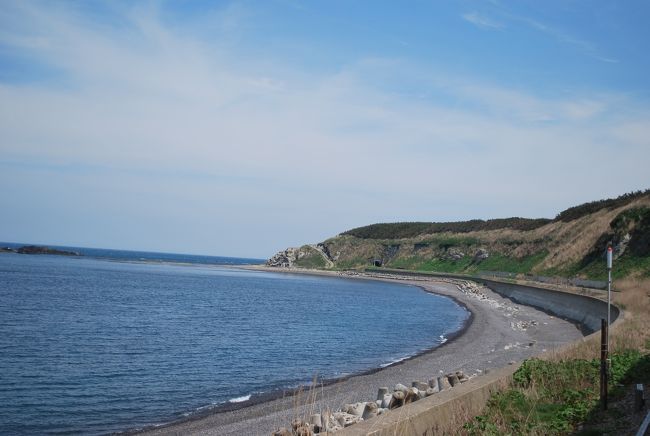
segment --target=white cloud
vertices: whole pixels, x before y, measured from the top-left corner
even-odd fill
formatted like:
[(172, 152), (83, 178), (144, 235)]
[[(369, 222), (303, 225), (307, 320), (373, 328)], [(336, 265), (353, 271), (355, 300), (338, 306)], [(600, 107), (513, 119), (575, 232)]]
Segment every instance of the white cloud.
[[(643, 165), (650, 160), (650, 144), (642, 126), (650, 123), (649, 114), (625, 98), (577, 96), (542, 98), (527, 92), (445, 74), (399, 60), (363, 59), (332, 74), (311, 74), (294, 65), (280, 65), (268, 60), (242, 59), (238, 53), (165, 27), (152, 10), (130, 11), (126, 29), (98, 27), (64, 10), (55, 11), (23, 8), (15, 20), (27, 24), (0, 40), (64, 72), (70, 83), (62, 87), (6, 84), (0, 85), (0, 151), (5, 162), (13, 162), (0, 200), (12, 194), (10, 211), (1, 219), (8, 223), (33, 198), (58, 198), (46, 203), (50, 215), (74, 216), (75, 195), (83, 200), (85, 225), (93, 225), (91, 208), (123, 217), (112, 223), (102, 219), (103, 231), (115, 241), (124, 225), (131, 225), (130, 240), (143, 244), (157, 232), (165, 234), (176, 228), (177, 246), (184, 239), (199, 251), (223, 254), (242, 254), (241, 243), (254, 255), (268, 255), (285, 245), (318, 240), (356, 225), (396, 219), (441, 220), (502, 215), (549, 215), (549, 206), (590, 189), (599, 199), (606, 184), (597, 176), (612, 165), (627, 169), (612, 189), (612, 195), (648, 184)], [(389, 81), (407, 79), (442, 98), (422, 99), (387, 91), (371, 83), (376, 74)], [(603, 160), (602, 149), (626, 149)], [(18, 180), (34, 176), (41, 182), (21, 185)], [(52, 222), (46, 223), (49, 232), (63, 231)], [(91, 168), (86, 172), (70, 172), (69, 167)], [(232, 247), (209, 250), (228, 240)], [(538, 195), (546, 200), (538, 205), (529, 201)], [(28, 167), (48, 167), (46, 174)], [(188, 250), (182, 246), (153, 248)], [(633, 125), (628, 135), (621, 125)], [(239, 28), (230, 19), (226, 28)], [(492, 211), (494, 203), (507, 205)]]
[(462, 18), (466, 21), (480, 28), (491, 30), (499, 30), (505, 26), (501, 23), (478, 13), (479, 12), (473, 11), (462, 15)]

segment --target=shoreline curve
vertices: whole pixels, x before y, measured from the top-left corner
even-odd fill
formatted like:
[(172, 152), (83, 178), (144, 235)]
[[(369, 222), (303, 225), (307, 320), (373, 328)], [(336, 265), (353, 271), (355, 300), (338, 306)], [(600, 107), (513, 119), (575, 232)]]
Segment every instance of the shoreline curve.
[[(290, 398), (310, 388), (307, 385), (293, 388), (282, 388), (267, 392), (247, 395), (248, 399), (241, 401), (228, 401), (217, 405), (205, 406), (180, 418), (158, 424), (148, 425), (142, 428), (129, 429), (117, 434), (146, 434), (151, 431), (163, 429), (192, 421), (196, 421), (211, 415), (236, 411), (264, 403), (284, 398)], [(355, 377), (371, 375), (395, 366), (401, 365), (411, 360), (416, 359), (440, 349), (462, 336), (470, 327), (474, 319), (474, 312), (463, 302), (454, 296), (441, 294), (430, 290), (423, 286), (411, 283), (398, 283), (407, 286), (417, 287), (420, 291), (451, 300), (462, 309), (467, 312), (467, 317), (459, 328), (445, 336), (445, 342), (431, 346), (399, 360), (382, 366), (375, 367), (337, 377), (318, 380), (318, 387), (326, 387), (344, 382)], [(370, 281), (374, 280), (394, 283), (394, 281), (380, 278), (365, 277), (350, 277), (326, 274), (331, 277)], [(291, 274), (316, 275), (320, 276), (324, 275), (311, 272), (281, 271), (272, 270), (270, 272)], [(234, 268), (251, 269), (246, 266), (238, 266)]]
[[(371, 400), (378, 387), (398, 383), (409, 383), (417, 377), (436, 376), (430, 367), (437, 365), (441, 373), (460, 369), (470, 374), (480, 374), (488, 370), (499, 368), (573, 341), (583, 336), (572, 322), (566, 321), (528, 306), (519, 305), (487, 289), (492, 307), (457, 290), (454, 284), (442, 282), (437, 278), (402, 277), (398, 282), (419, 287), (424, 291), (449, 298), (466, 310), (469, 315), (462, 327), (451, 334), (447, 341), (389, 365), (325, 381), (317, 386), (320, 391), (319, 406), (334, 407), (338, 404)], [(127, 431), (127, 434), (150, 434), (155, 435), (178, 434), (268, 434), (278, 427), (290, 425), (291, 418), (302, 407), (294, 405), (294, 399), (301, 391), (297, 389), (271, 392), (252, 397), (247, 401), (239, 403), (226, 403), (165, 424)], [(537, 328), (524, 331), (512, 328), (511, 320), (527, 317), (546, 318)], [(339, 273), (320, 271), (290, 271), (248, 266), (247, 269), (287, 273), (339, 276)], [(345, 278), (397, 282), (392, 277), (370, 277), (364, 274)], [(544, 329), (540, 325), (551, 326)]]

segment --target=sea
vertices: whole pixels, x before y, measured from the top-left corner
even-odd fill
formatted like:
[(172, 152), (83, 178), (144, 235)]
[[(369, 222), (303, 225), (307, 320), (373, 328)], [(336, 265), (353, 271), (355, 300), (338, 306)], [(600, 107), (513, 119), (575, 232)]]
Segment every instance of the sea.
[[(0, 253), (0, 434), (104, 434), (138, 429), (200, 414), (211, 408), (237, 407), (262, 396), (275, 395), (294, 388), (391, 365), (446, 342), (448, 336), (462, 328), (470, 313), (452, 300), (408, 285), (345, 278), (246, 270), (240, 266), (263, 263), (263, 259), (254, 259), (52, 246), (82, 253), (80, 257)], [(4, 246), (18, 247), (25, 244), (0, 243)]]

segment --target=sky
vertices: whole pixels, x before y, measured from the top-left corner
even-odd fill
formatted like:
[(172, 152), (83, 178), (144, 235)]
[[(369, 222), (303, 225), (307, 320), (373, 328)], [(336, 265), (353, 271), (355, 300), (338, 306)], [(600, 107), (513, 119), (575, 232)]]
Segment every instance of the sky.
[(315, 243), (352, 228), (379, 222), (485, 219), (515, 216), (551, 218), (567, 207), (650, 187), (650, 3), (643, 1), (352, 1), (331, 0), (197, 1), (1, 1), (0, 6), (0, 241), (266, 258), (287, 247)]

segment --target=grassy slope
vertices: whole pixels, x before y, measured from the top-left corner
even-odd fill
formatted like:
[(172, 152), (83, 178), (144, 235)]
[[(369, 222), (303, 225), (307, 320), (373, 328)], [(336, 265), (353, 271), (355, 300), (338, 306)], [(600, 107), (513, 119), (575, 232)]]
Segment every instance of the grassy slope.
[(527, 360), (516, 373), (514, 382), (510, 389), (494, 395), (481, 415), (469, 421), (459, 433), (474, 435), (557, 435), (574, 434), (589, 435), (616, 434), (634, 434), (645, 414), (635, 412), (631, 409), (633, 386), (637, 383), (650, 384), (650, 279), (637, 280), (625, 279), (619, 282), (614, 302), (628, 311), (628, 316), (611, 331), (611, 369), (608, 410), (603, 412), (599, 403), (599, 358), (600, 348), (599, 337), (577, 343), (570, 347), (546, 356), (542, 359)]
[(327, 262), (319, 252), (311, 246), (306, 245), (299, 248), (300, 256), (294, 263), (294, 265), (302, 268), (313, 269), (322, 269), (327, 267)]
[[(603, 254), (608, 241), (619, 242), (626, 233), (632, 236), (638, 247), (629, 247), (616, 261), (615, 278), (626, 277), (632, 274), (650, 275), (650, 249), (642, 249), (650, 243), (650, 194), (647, 193), (621, 206), (611, 209), (603, 208), (577, 217), (566, 221), (558, 219), (544, 222), (536, 221), (535, 226), (519, 223), (518, 227), (535, 227), (531, 229), (519, 230), (505, 227), (486, 230), (473, 230), (472, 226), (466, 225), (457, 233), (448, 232), (419, 235), (397, 239), (380, 239), (343, 234), (324, 242), (334, 259), (334, 267), (338, 269), (361, 268), (367, 267), (376, 259), (381, 259), (385, 267), (413, 270), (460, 273), (474, 273), (492, 271), (526, 274), (604, 279), (605, 275)], [(480, 249), (487, 250), (490, 256), (482, 261), (474, 257)], [(402, 222), (397, 228), (399, 234), (409, 234)], [(382, 227), (374, 233), (385, 236), (390, 231)]]

